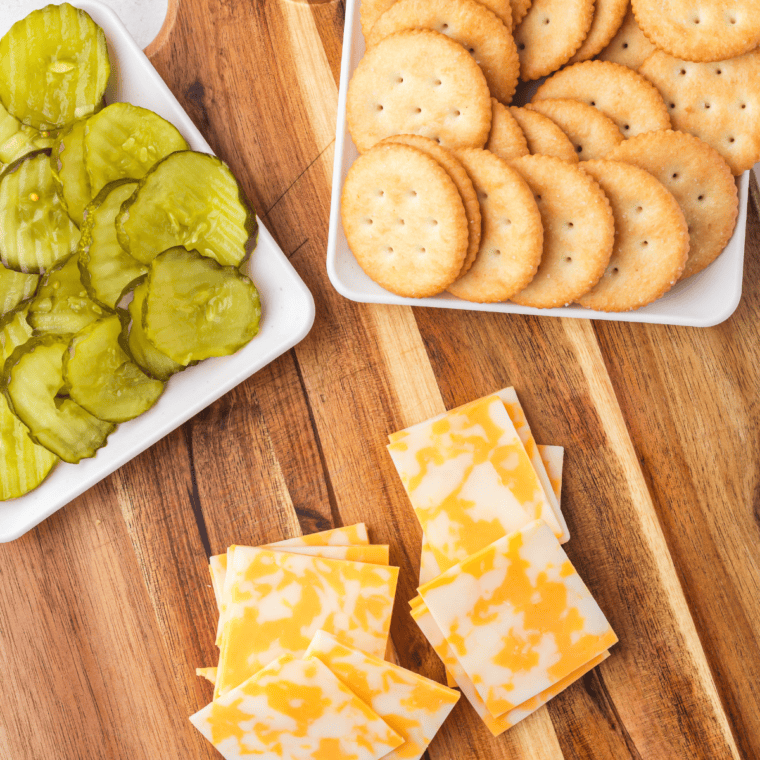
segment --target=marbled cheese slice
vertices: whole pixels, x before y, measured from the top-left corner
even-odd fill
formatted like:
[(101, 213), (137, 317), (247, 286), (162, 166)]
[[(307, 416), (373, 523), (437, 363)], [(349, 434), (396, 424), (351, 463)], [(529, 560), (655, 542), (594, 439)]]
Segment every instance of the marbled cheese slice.
[(190, 717), (190, 721), (214, 746), (226, 760), (235, 760), (257, 757), (267, 760), (378, 760), (403, 743), (403, 738), (396, 733), (368, 706), (335, 677), (327, 667), (317, 659), (303, 660), (286, 655), (276, 660), (239, 686)]
[(346, 526), (296, 537), (277, 542), (273, 546), (335, 546), (368, 545), (369, 541), (367, 529), (365, 523), (359, 523), (352, 525)]
[(398, 575), (398, 568), (285, 553), (259, 548), (236, 546), (228, 566), (225, 592), (226, 610), (222, 632), (215, 698), (228, 692), (281, 655), (290, 653), (301, 657), (317, 630), (324, 629), (339, 636), (345, 643), (382, 658), (385, 654)]
[(553, 533), (543, 521), (538, 520), (501, 539), (448, 570), (418, 591), (462, 667), (471, 680), (492, 716), (497, 717), (552, 686), (611, 647), (618, 640), (604, 615), (575, 570)]
[(315, 636), (306, 653), (306, 658), (315, 657), (322, 661), (352, 692), (368, 705), (406, 741), (387, 756), (384, 760), (419, 760), (460, 697), (459, 693), (422, 676), (373, 656), (346, 646), (324, 631), (320, 631)]
[(609, 656), (609, 652), (605, 651), (566, 677), (515, 708), (495, 718), (490, 714), (472, 682), (462, 668), (436, 624), (432, 616), (423, 603), (412, 611), (412, 615), (425, 636), (446, 667), (446, 673), (455, 672), (454, 682), (460, 689), (494, 736), (498, 736), (530, 715), (603, 661)]

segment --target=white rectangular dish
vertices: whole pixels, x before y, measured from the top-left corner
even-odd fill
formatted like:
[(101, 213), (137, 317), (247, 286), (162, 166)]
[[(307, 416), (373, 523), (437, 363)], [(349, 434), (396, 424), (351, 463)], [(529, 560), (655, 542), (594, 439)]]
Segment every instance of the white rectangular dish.
[(365, 44), (360, 25), (358, 0), (347, 0), (342, 57), (327, 259), (328, 276), (336, 290), (348, 299), (360, 302), (459, 309), (463, 310), (660, 324), (701, 327), (712, 326), (729, 319), (741, 300), (749, 180), (749, 172), (745, 172), (739, 180), (740, 213), (734, 234), (722, 255), (704, 271), (680, 283), (661, 299), (636, 311), (623, 313), (605, 313), (574, 306), (550, 309), (534, 309), (507, 302), (492, 304), (479, 304), (463, 301), (447, 293), (431, 298), (412, 299), (398, 296), (384, 289), (365, 274), (349, 249), (340, 220), (340, 197), (345, 177), (358, 152), (347, 130), (346, 117), (346, 96), (349, 80), (365, 51)]
[[(265, 227), (259, 223), (258, 245), (249, 262), (249, 273), (260, 292), (263, 311), (260, 333), (249, 344), (233, 356), (208, 360), (173, 377), (155, 407), (140, 417), (121, 425), (95, 457), (74, 465), (61, 463), (40, 487), (23, 497), (0, 504), (0, 542), (7, 542), (19, 537), (173, 430), (302, 340), (309, 331), (314, 319), (314, 302), (310, 292)], [(175, 124), (193, 149), (210, 153), (211, 149), (147, 58), (112, 11), (94, 0), (80, 0), (72, 4), (87, 11), (104, 30), (107, 37), (113, 72), (106, 98), (107, 102), (126, 101), (151, 109)], [(33, 9), (43, 7), (47, 2), (32, 1), (20, 8), (0, 9), (0, 34)]]

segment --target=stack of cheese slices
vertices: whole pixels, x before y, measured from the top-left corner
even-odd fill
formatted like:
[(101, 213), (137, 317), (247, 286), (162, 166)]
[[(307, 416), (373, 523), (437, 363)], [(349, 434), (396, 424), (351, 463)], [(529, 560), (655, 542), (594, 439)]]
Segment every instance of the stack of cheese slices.
[(559, 544), (570, 539), (559, 505), (563, 449), (556, 447), (537, 447), (514, 389), (509, 388), (392, 435), (389, 451), (424, 531), (419, 594), (411, 603), (413, 618), (445, 664), (451, 685), (458, 685), (491, 732), (497, 736), (540, 707), (603, 660), (618, 638)]
[(364, 523), (257, 547), (231, 546), (225, 554), (212, 557), (209, 569), (220, 615), (217, 637), (220, 654), (218, 668), (199, 668), (197, 672), (215, 683), (214, 700), (189, 719), (226, 759), (256, 756), (322, 760), (398, 758), (419, 759), (458, 700), (460, 693), (384, 660), (399, 569), (389, 566), (389, 546), (370, 545)]

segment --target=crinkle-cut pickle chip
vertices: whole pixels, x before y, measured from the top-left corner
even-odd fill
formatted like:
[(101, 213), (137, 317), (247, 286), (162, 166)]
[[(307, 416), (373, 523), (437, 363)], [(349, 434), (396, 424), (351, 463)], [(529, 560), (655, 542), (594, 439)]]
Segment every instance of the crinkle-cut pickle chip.
[(35, 294), (41, 277), (36, 274), (27, 274), (16, 272), (0, 265), (0, 318), (9, 313), (25, 300), (29, 299)]
[(176, 246), (162, 253), (152, 262), (147, 282), (147, 295), (143, 308), (143, 324), (147, 338), (160, 351), (182, 365), (212, 357), (231, 355), (251, 340), (258, 332), (261, 313), (261, 306), (257, 290), (251, 280), (232, 267), (222, 267), (213, 260)]
[(115, 423), (124, 422), (139, 416), (153, 406), (163, 392), (164, 384), (147, 376), (131, 359), (121, 346), (122, 322), (119, 315), (113, 314), (88, 326), (74, 337), (64, 357), (63, 374), (70, 398), (87, 411), (102, 420)]
[(0, 103), (0, 163), (7, 165), (24, 156), (37, 150), (51, 148), (57, 138), (57, 132), (45, 131), (41, 132), (23, 124), (14, 117)]
[(6, 169), (0, 177), (0, 259), (5, 266), (16, 271), (36, 273), (47, 271), (76, 249), (80, 235), (79, 230), (69, 217), (56, 192), (49, 159), (46, 152), (40, 151), (23, 157)]
[(94, 112), (102, 100), (110, 74), (110, 66), (105, 35), (85, 11), (64, 3), (34, 11), (12, 26), (0, 41), (0, 98), (8, 111), (20, 121), (39, 130), (61, 128)]
[(51, 167), (56, 190), (68, 214), (78, 227), (82, 228), (84, 209), (93, 197), (84, 163), (84, 136), (87, 120), (79, 120), (66, 129), (54, 143), (51, 154)]
[[(48, 476), (59, 460), (56, 455), (31, 440), (28, 429), (11, 411), (5, 396), (0, 393), (0, 501), (20, 497), (34, 489)], [(0, 367), (16, 347), (30, 339), (32, 331), (26, 320), (28, 306), (23, 306), (0, 321)]]
[(154, 378), (165, 382), (173, 375), (185, 369), (184, 365), (177, 363), (161, 352), (147, 339), (142, 322), (143, 307), (147, 293), (147, 283), (144, 279), (134, 288), (133, 298), (128, 307), (131, 318), (126, 337), (127, 348), (133, 359), (147, 374)]
[(43, 446), (66, 462), (77, 463), (82, 459), (94, 456), (97, 450), (104, 445), (108, 436), (115, 428), (113, 424), (99, 420), (69, 398), (64, 396), (63, 357), (68, 349), (71, 336), (48, 335), (31, 339), (14, 351), (5, 363), (2, 380), (2, 386), (12, 411), (29, 429), (29, 433), (33, 441)]
[(137, 185), (137, 181), (123, 179), (107, 184), (87, 207), (78, 251), (79, 267), (83, 284), (92, 299), (110, 309), (114, 309), (130, 285), (147, 272), (147, 267), (136, 260), (123, 249), (117, 239), (115, 219), (123, 202), (131, 196)]
[(211, 155), (190, 151), (180, 151), (172, 154), (157, 164), (141, 181), (133, 196), (124, 203), (116, 222), (119, 239), (123, 247), (136, 259), (148, 265), (161, 251), (180, 245), (213, 259), (224, 266), (239, 266), (247, 256), (246, 245), (257, 229), (256, 217), (243, 198), (242, 190), (229, 169), (221, 160)]
[(173, 152), (188, 150), (189, 146), (175, 126), (150, 110), (119, 101), (108, 106), (87, 121), (84, 139), (86, 169), (94, 196), (109, 182), (123, 178), (140, 179), (159, 161)]
[(28, 320), (36, 335), (47, 334), (73, 334), (110, 312), (90, 298), (82, 282), (76, 254), (71, 256), (44, 276), (36, 296), (31, 303)]

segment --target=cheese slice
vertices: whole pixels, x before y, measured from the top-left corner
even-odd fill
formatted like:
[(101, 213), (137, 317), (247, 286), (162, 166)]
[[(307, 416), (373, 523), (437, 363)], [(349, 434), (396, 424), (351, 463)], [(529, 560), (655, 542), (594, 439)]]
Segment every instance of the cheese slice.
[(368, 706), (335, 677), (327, 667), (317, 659), (303, 660), (286, 655), (276, 660), (239, 686), (190, 717), (190, 721), (214, 746), (226, 760), (236, 760), (254, 757), (289, 760), (379, 760), (404, 742), (403, 738), (396, 733)]
[(562, 532), (530, 460), (501, 399), (494, 394), (395, 435), (388, 449), (440, 567), (443, 571), (507, 534), (535, 519), (543, 519), (559, 537)]
[(358, 523), (353, 525), (339, 527), (334, 529), (308, 534), (277, 542), (273, 546), (335, 546), (368, 545), (369, 541), (367, 529), (365, 523)]
[(216, 667), (207, 667), (203, 668), (195, 668), (196, 676), (202, 677), (209, 681), (210, 683), (214, 684), (216, 683), (217, 669)]
[(520, 530), (495, 542), (419, 589), (421, 596), (457, 659), (471, 680), (492, 716), (498, 717), (555, 684), (612, 646), (618, 640), (608, 622), (547, 525), (538, 519)]
[(222, 631), (219, 665), (215, 696), (224, 695), (282, 654), (303, 655), (317, 630), (324, 629), (339, 636), (345, 643), (380, 657), (385, 654), (398, 575), (398, 568), (285, 553), (259, 548), (236, 546), (228, 565), (225, 620)]
[(306, 658), (314, 657), (320, 660), (357, 696), (368, 705), (395, 731), (404, 738), (404, 743), (388, 755), (385, 760), (419, 760), (460, 697), (459, 693), (422, 676), (373, 656), (346, 646), (325, 631), (318, 631), (306, 653)]
[(447, 673), (455, 673), (454, 682), (461, 690), (493, 735), (498, 736), (537, 710), (603, 661), (610, 655), (608, 651), (603, 652), (557, 683), (516, 707), (495, 718), (489, 712), (474, 686), (454, 655), (432, 616), (423, 603), (412, 611), (412, 615), (425, 636), (446, 667)]

